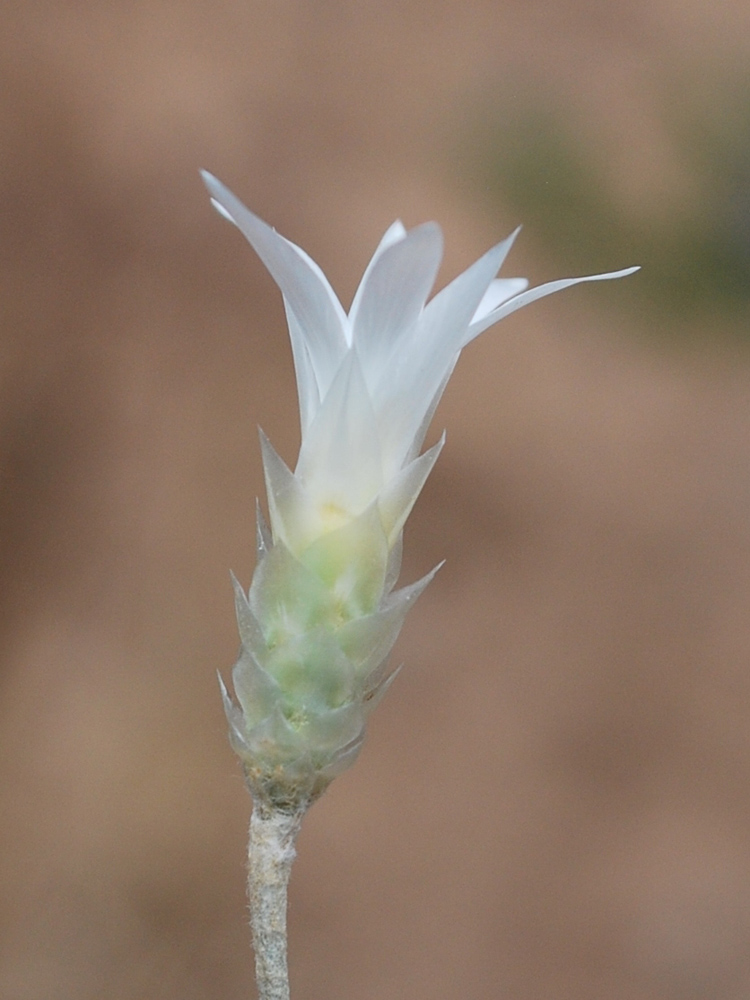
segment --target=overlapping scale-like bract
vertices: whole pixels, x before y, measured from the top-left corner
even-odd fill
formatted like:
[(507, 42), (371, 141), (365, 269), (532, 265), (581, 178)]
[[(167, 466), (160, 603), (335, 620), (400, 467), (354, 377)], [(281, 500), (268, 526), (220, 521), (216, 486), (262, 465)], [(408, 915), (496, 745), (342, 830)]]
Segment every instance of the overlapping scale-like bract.
[(527, 303), (578, 282), (620, 277), (637, 269), (558, 281), (529, 290), (525, 279), (495, 279), (516, 234), (498, 244), (428, 302), (442, 256), (442, 233), (434, 222), (407, 231), (399, 221), (388, 229), (366, 270), (347, 316), (319, 267), (303, 251), (268, 227), (211, 175), (203, 173), (214, 207), (240, 229), (263, 261), (283, 294), (297, 379), (302, 439), (297, 466), (292, 472), (261, 433), (270, 529), (258, 511), (257, 565), (248, 593), (234, 580), (241, 651), (232, 674), (236, 702), (221, 682), (232, 744), (242, 760), (253, 794), (276, 808), (294, 810), (314, 800), (334, 777), (353, 762), (362, 743), (367, 717), (394, 678), (387, 661), (407, 612), (435, 573), (408, 587), (394, 590), (400, 567), (403, 526), (443, 446), (444, 438), (420, 456), (425, 433), (463, 346), (494, 323)]
[(296, 556), (280, 536), (270, 537), (259, 512), (258, 531), (258, 561), (249, 594), (233, 576), (241, 650), (232, 675), (238, 706), (222, 686), (232, 745), (243, 761), (253, 793), (277, 807), (296, 808), (301, 801), (312, 801), (355, 759), (363, 739), (367, 717), (395, 676), (388, 668), (388, 657), (409, 609), (435, 572), (412, 585), (393, 591), (401, 545), (390, 545), (375, 502), (350, 522), (319, 537)]

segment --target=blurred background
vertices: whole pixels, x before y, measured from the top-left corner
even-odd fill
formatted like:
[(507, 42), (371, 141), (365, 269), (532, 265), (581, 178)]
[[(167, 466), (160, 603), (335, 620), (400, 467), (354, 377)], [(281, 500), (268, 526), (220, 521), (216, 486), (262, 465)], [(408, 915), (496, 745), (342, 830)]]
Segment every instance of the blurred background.
[(228, 569), (248, 583), (253, 565), (253, 503), (262, 490), (257, 423), (291, 463), (299, 443), (292, 366), (279, 294), (242, 237), (212, 212), (196, 171), (205, 166), (320, 263), (347, 305), (380, 234), (399, 215), (409, 226), (435, 218), (447, 235), (442, 284), (522, 222), (526, 224), (505, 273), (544, 279), (642, 264), (637, 277), (571, 290), (516, 314), (472, 344), (460, 363), (427, 442), (447, 426), (449, 442), (407, 528), (406, 582), (448, 560), (409, 618), (395, 655), (408, 666), (374, 717), (361, 759), (306, 817), (290, 895), (292, 993), (299, 1000), (747, 1000), (750, 978), (750, 6), (743, 0), (661, 0), (597, 3), (592, 0), (158, 0), (102, 3), (5, 0), (0, 18), (0, 540), (0, 995), (6, 1000), (239, 1000), (255, 995), (243, 886), (249, 798), (227, 741), (215, 672), (231, 668), (237, 645)]

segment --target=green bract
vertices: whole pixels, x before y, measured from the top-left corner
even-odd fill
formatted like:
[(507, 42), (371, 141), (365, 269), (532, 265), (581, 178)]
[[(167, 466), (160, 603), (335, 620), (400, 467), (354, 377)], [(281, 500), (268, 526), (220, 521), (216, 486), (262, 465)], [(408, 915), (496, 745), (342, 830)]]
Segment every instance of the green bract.
[(430, 421), (463, 347), (495, 322), (531, 301), (579, 282), (621, 277), (637, 269), (563, 280), (528, 290), (526, 279), (495, 279), (516, 234), (497, 245), (428, 302), (442, 256), (442, 233), (434, 222), (407, 231), (398, 221), (387, 231), (366, 270), (347, 315), (319, 267), (303, 251), (268, 227), (210, 174), (202, 174), (216, 209), (241, 229), (275, 279), (284, 297), (297, 379), (302, 440), (297, 466), (293, 473), (261, 434), (271, 530), (258, 512), (257, 564), (249, 594), (234, 580), (241, 653), (232, 673), (237, 705), (222, 686), (232, 745), (242, 760), (253, 795), (276, 808), (293, 811), (315, 799), (355, 759), (363, 740), (367, 716), (393, 679), (386, 662), (407, 613), (436, 571), (409, 587), (393, 590), (400, 570), (402, 529), (445, 440), (419, 455)]

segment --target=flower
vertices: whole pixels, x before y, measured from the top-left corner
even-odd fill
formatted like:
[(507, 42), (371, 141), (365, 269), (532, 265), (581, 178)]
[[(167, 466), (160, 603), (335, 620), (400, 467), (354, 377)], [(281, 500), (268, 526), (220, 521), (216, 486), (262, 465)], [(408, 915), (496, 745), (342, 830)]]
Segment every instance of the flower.
[(577, 283), (625, 276), (638, 268), (553, 282), (528, 290), (526, 279), (495, 279), (518, 231), (493, 248), (428, 301), (442, 257), (442, 233), (437, 223), (426, 223), (408, 231), (397, 221), (387, 230), (366, 270), (347, 315), (320, 268), (307, 254), (256, 217), (219, 181), (204, 171), (203, 178), (217, 211), (241, 229), (282, 291), (291, 340), (299, 400), (302, 447), (293, 473), (261, 433), (271, 531), (258, 512), (257, 566), (247, 595), (235, 579), (236, 608), (242, 647), (232, 674), (238, 706), (221, 684), (232, 743), (241, 758), (254, 796), (278, 808), (294, 809), (315, 799), (333, 778), (353, 762), (363, 741), (366, 717), (393, 680), (386, 663), (407, 611), (436, 572), (405, 588), (393, 590), (400, 570), (402, 528), (443, 446), (444, 436), (420, 456), (426, 431), (462, 349), (487, 328), (532, 301)]

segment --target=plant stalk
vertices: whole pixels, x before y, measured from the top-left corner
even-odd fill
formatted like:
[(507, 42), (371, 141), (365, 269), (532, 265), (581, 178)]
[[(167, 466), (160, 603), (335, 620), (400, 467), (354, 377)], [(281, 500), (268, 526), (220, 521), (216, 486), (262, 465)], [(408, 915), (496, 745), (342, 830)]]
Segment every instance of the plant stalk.
[(287, 955), (287, 889), (291, 868), (295, 855), (295, 842), (306, 807), (294, 812), (283, 812), (261, 802), (255, 802), (251, 816), (248, 853), (248, 894), (259, 1000), (290, 1000)]

